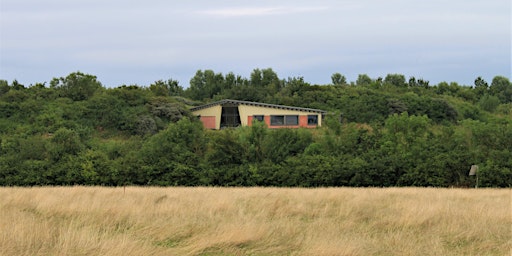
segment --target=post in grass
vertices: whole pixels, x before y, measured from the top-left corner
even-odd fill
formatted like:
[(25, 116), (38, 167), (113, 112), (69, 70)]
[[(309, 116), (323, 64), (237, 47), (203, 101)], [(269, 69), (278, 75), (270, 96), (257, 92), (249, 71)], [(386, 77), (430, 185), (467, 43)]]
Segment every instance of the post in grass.
[(469, 172), (469, 176), (476, 176), (476, 179), (475, 188), (478, 188), (478, 165), (472, 165)]

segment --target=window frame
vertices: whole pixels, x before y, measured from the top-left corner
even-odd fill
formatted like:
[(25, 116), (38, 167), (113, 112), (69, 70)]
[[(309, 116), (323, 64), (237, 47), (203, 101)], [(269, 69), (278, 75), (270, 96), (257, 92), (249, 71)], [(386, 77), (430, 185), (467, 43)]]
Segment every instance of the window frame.
[(271, 115), (270, 118), (270, 125), (273, 126), (298, 126), (299, 124), (299, 115)]
[(271, 115), (270, 118), (270, 125), (273, 126), (284, 126), (285, 122), (284, 117), (284, 115)]

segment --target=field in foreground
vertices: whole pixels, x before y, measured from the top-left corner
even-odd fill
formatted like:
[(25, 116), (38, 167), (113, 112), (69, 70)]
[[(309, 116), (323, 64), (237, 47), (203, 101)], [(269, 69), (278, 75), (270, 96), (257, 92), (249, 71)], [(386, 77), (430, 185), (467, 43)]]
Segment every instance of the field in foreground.
[(92, 187), (51, 187), (21, 188), (1, 187), (0, 192), (0, 255), (510, 255), (512, 247), (512, 189), (446, 189), (424, 188), (325, 188), (311, 189), (289, 188), (175, 188), (138, 187), (116, 188)]

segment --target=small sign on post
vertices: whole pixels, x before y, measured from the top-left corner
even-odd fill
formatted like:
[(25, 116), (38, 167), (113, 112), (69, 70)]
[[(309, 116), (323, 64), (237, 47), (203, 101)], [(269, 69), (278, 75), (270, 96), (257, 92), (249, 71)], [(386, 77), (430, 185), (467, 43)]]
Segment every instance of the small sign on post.
[(472, 165), (470, 170), (469, 172), (469, 176), (476, 176), (476, 181), (475, 188), (478, 188), (478, 165)]

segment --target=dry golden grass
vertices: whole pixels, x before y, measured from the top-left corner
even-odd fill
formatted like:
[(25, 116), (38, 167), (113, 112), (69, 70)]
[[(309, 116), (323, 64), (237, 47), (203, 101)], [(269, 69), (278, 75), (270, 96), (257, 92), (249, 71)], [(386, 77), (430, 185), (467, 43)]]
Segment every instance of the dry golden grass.
[(327, 188), (311, 189), (289, 188), (183, 188), (127, 187), (125, 193), (122, 188), (76, 187), (8, 188), (2, 187), (0, 191), (0, 255), (7, 255), (374, 255), (510, 255), (512, 246), (512, 189), (446, 189), (424, 188)]

